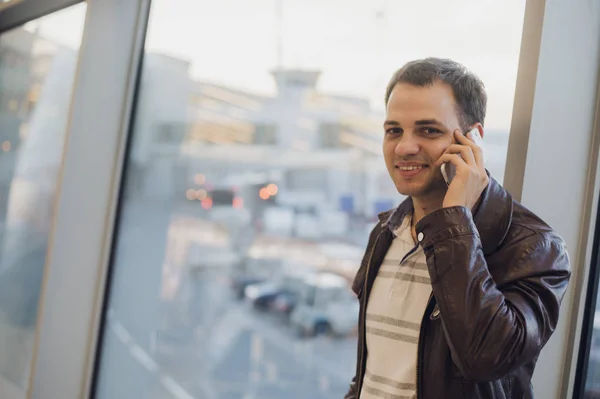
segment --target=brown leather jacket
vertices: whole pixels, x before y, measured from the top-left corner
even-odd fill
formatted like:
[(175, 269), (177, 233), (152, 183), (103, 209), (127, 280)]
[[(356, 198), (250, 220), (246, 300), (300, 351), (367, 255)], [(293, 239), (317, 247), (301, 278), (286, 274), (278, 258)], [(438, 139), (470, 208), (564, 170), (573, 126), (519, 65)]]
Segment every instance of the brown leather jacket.
[[(419, 339), (416, 378), (418, 399), (465, 398), (534, 398), (530, 382), (539, 353), (554, 331), (558, 321), (560, 304), (570, 277), (570, 265), (564, 241), (547, 225), (513, 198), (492, 178), (473, 214), (467, 208), (457, 207), (441, 209), (426, 216), (416, 226), (417, 235), (426, 255), (433, 292), (423, 316)], [(392, 232), (412, 209), (412, 202), (409, 198), (395, 210), (383, 213), (370, 236), (366, 252), (352, 287), (360, 301), (357, 372), (345, 399), (358, 398), (364, 376), (367, 354), (365, 339), (365, 314), (370, 291), (380, 266), (393, 239)]]

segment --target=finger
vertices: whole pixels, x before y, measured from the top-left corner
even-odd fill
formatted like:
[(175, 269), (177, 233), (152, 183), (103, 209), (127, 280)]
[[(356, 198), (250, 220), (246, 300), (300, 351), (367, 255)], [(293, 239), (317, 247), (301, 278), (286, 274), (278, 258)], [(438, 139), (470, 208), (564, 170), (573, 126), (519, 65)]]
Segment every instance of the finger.
[(460, 154), (465, 162), (471, 166), (476, 167), (477, 165), (476, 159), (471, 148), (472, 147), (457, 144), (453, 144), (448, 147), (444, 153), (455, 154)]
[(436, 163), (437, 167), (444, 163), (450, 163), (454, 165), (456, 167), (457, 171), (460, 169), (464, 168), (468, 168), (468, 166), (462, 157), (458, 154), (443, 154), (438, 160)]
[[(469, 138), (472, 145), (469, 145), (472, 149), (477, 165), (481, 167), (482, 169), (484, 166), (484, 161), (483, 148), (475, 142), (475, 138), (473, 137), (471, 132), (467, 133), (467, 138)], [(482, 139), (478, 130), (476, 130), (477, 139), (482, 141)]]
[(483, 151), (481, 147), (475, 143), (470, 131), (465, 135), (461, 133), (459, 134), (455, 130), (455, 135), (459, 143), (466, 146), (470, 147), (474, 156), (475, 161), (477, 166), (482, 168), (484, 167), (483, 156)]

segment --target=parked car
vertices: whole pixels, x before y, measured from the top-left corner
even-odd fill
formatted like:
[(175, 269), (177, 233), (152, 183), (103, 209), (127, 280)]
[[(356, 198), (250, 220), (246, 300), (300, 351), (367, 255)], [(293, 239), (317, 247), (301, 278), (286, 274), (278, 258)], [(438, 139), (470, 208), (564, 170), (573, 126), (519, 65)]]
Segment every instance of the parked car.
[(248, 285), (244, 290), (246, 299), (252, 304), (255, 309), (266, 310), (270, 307), (271, 303), (276, 300), (277, 296), (282, 292), (282, 287), (277, 282), (269, 281)]
[(289, 314), (295, 306), (299, 294), (302, 287), (302, 282), (311, 274), (301, 271), (299, 272), (287, 272), (273, 280), (247, 286), (245, 290), (245, 296), (253, 305), (257, 309), (274, 311)]
[(265, 282), (265, 278), (256, 276), (240, 276), (232, 279), (231, 283), (231, 287), (233, 291), (235, 298), (239, 300), (243, 300), (245, 296), (245, 290), (248, 286), (257, 284)]
[(291, 291), (284, 291), (275, 299), (271, 306), (271, 310), (276, 313), (280, 314), (288, 318), (295, 308), (299, 298), (299, 293)]
[(290, 324), (300, 336), (314, 336), (322, 334), (329, 334), (337, 336), (346, 336), (355, 330), (358, 322), (359, 304), (357, 299), (349, 288), (347, 280), (338, 275), (330, 273), (319, 273), (305, 280), (298, 302), (290, 317)]

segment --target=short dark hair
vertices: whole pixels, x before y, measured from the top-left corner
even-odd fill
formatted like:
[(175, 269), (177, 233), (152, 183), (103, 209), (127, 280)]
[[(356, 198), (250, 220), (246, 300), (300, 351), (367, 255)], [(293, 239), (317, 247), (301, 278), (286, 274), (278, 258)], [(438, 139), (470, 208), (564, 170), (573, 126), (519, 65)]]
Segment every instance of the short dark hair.
[(469, 127), (478, 122), (483, 124), (486, 112), (487, 96), (483, 82), (465, 67), (459, 63), (448, 59), (433, 58), (410, 61), (402, 67), (394, 74), (387, 87), (385, 97), (386, 107), (392, 92), (395, 86), (400, 83), (405, 83), (422, 87), (434, 84), (438, 81), (448, 84), (452, 89), (457, 107), (457, 112), (462, 129), (466, 131)]

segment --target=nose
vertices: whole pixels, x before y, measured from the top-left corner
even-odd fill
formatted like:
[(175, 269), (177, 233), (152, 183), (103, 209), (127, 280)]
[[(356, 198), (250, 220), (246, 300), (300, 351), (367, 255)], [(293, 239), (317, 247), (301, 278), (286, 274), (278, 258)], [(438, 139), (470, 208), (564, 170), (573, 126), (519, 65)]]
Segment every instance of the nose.
[(395, 154), (401, 157), (415, 155), (419, 153), (420, 147), (419, 143), (416, 137), (410, 132), (403, 132), (405, 133), (401, 136), (396, 144), (395, 150)]

